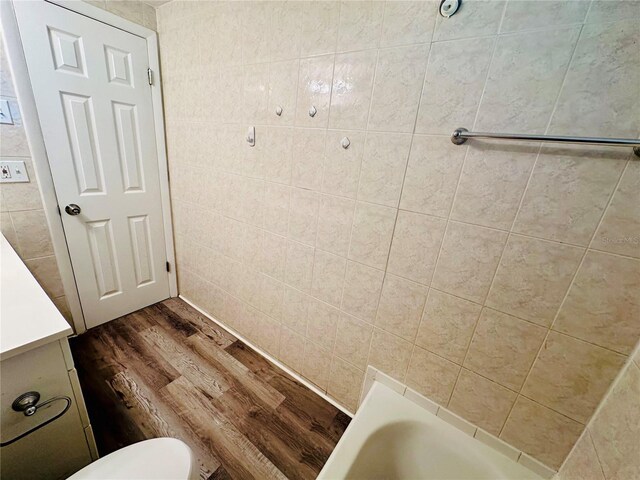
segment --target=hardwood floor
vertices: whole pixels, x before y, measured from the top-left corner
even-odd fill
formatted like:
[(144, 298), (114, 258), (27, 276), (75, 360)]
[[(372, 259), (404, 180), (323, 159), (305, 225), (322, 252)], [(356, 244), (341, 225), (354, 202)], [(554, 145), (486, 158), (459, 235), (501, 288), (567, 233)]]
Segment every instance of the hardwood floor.
[(169, 436), (181, 439), (192, 448), (200, 463), (202, 478), (218, 479), (315, 478), (348, 424), (350, 418), (210, 321), (179, 299), (169, 299), (93, 329), (71, 340), (71, 346), (100, 454), (105, 455), (132, 443), (154, 437)]

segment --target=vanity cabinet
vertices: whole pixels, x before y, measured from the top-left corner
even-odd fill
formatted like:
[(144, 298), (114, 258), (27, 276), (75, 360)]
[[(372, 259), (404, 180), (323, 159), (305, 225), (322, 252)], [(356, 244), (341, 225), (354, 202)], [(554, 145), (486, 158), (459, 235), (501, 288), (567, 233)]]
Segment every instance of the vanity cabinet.
[[(66, 336), (74, 332), (4, 238), (0, 236), (0, 281), (0, 424), (0, 470), (3, 479), (64, 479), (97, 458), (97, 451), (80, 386)], [(13, 401), (22, 394), (33, 391), (40, 393), (38, 405), (51, 399), (55, 400), (38, 408), (31, 416), (12, 408)], [(11, 440), (59, 415), (57, 419), (15, 441)], [(69, 408), (61, 415), (67, 404), (70, 400)]]

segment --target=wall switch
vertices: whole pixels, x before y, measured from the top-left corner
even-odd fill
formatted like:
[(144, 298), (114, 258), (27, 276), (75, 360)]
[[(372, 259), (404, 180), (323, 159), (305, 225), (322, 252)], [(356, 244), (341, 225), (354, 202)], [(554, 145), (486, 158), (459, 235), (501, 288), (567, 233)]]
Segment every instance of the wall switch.
[(8, 100), (0, 100), (0, 124), (10, 124), (10, 125), (14, 124)]
[(0, 160), (0, 183), (25, 183), (30, 181), (28, 175), (24, 161), (16, 160)]

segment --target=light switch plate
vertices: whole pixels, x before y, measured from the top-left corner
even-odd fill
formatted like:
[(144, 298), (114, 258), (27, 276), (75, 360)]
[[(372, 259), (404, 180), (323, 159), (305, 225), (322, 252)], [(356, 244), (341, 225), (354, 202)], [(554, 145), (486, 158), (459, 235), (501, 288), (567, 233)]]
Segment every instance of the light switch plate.
[(8, 100), (0, 100), (0, 124), (8, 124), (13, 125), (14, 123), (11, 112)]
[(18, 160), (0, 160), (0, 183), (25, 183), (30, 181), (28, 175), (24, 161)]

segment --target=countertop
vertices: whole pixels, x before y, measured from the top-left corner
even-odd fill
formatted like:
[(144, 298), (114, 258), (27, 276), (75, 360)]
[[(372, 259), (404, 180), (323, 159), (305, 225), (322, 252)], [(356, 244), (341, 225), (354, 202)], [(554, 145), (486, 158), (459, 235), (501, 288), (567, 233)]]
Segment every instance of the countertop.
[(0, 360), (4, 360), (46, 344), (68, 336), (73, 333), (72, 329), (5, 238), (0, 234)]

